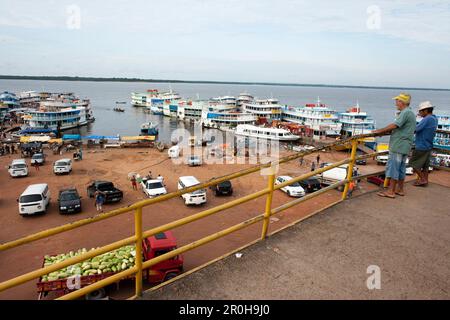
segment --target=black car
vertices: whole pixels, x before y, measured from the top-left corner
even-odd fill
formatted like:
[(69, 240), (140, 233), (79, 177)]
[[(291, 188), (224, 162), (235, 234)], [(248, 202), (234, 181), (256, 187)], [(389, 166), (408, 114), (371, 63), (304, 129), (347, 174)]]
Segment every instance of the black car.
[(357, 159), (355, 163), (358, 165), (366, 165), (367, 163), (366, 159), (359, 159), (358, 161)]
[(321, 185), (320, 181), (316, 178), (311, 178), (300, 181), (299, 182), (299, 183), (306, 193), (311, 193), (313, 192), (321, 189)]
[(216, 196), (223, 195), (232, 195), (233, 191), (231, 181), (223, 181), (216, 185), (211, 186), (210, 188), (215, 191)]
[(72, 189), (64, 189), (59, 191), (58, 201), (58, 205), (59, 211), (61, 214), (70, 213), (76, 213), (81, 212), (81, 198), (75, 188), (70, 188)]

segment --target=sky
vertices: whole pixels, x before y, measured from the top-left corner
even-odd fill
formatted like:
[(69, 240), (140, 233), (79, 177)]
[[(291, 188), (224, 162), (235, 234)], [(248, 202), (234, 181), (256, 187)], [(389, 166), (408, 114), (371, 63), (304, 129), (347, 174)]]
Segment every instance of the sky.
[(450, 88), (450, 1), (384, 0), (339, 0), (271, 0), (117, 0), (101, 1), (67, 0), (13, 1), (0, 0), (0, 74), (17, 75), (30, 75), (116, 77), (132, 77), (158, 79), (271, 82), (346, 85), (392, 86), (437, 88)]

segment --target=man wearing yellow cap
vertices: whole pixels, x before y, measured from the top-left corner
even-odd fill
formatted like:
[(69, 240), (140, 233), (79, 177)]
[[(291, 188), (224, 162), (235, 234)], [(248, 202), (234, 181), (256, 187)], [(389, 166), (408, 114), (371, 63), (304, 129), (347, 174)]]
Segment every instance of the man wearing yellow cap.
[(414, 133), (416, 126), (416, 118), (414, 113), (409, 106), (411, 99), (411, 95), (402, 92), (401, 94), (393, 98), (396, 102), (396, 106), (399, 111), (395, 121), (384, 128), (376, 130), (373, 133), (380, 135), (391, 133), (389, 144), (389, 157), (386, 169), (386, 177), (391, 180), (388, 190), (384, 192), (379, 192), (378, 195), (384, 197), (393, 198), (397, 195), (404, 196), (404, 183), (406, 171), (406, 161), (414, 140)]

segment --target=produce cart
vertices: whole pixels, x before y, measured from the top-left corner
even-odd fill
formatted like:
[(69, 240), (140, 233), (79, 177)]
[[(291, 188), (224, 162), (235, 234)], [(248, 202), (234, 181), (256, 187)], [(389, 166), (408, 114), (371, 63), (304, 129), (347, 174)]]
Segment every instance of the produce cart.
[[(133, 257), (134, 246), (126, 246), (86, 261), (39, 278), (37, 284), (38, 300), (42, 299), (51, 293), (60, 296), (70, 292), (87, 286), (134, 266), (134, 255)], [(143, 272), (143, 278), (152, 284), (160, 283), (175, 277), (183, 272), (183, 259), (182, 255), (178, 255), (177, 257), (161, 262)], [(146, 261), (177, 248), (176, 240), (171, 231), (167, 231), (147, 238), (143, 240), (143, 261)], [(47, 266), (61, 261), (77, 255), (77, 253), (72, 252), (66, 255), (48, 256), (44, 256), (43, 267)], [(103, 289), (86, 296), (86, 299), (98, 299), (105, 297), (106, 291)], [(120, 280), (133, 279), (134, 275)], [(77, 252), (80, 253), (86, 252), (85, 248)], [(75, 288), (75, 283), (80, 286)], [(67, 271), (71, 268), (71, 272)]]

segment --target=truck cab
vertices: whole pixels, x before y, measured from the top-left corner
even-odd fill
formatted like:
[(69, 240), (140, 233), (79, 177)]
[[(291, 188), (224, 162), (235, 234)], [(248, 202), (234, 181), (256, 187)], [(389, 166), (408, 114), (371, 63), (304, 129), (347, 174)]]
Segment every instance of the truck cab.
[[(387, 164), (389, 156), (388, 154), (381, 154), (383, 155), (378, 155), (376, 156), (376, 160), (378, 165), (383, 165)], [(379, 143), (376, 148), (376, 152), (381, 152), (390, 150), (389, 149), (389, 145), (386, 143)]]
[[(177, 249), (177, 242), (171, 231), (166, 231), (144, 239), (143, 244), (144, 261), (149, 260), (171, 251)], [(183, 272), (183, 255), (179, 255), (172, 258), (152, 266), (151, 269), (146, 270), (147, 274), (147, 279), (149, 283), (159, 283), (173, 278)]]

